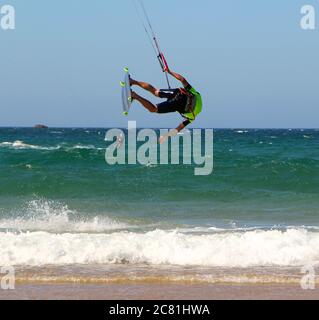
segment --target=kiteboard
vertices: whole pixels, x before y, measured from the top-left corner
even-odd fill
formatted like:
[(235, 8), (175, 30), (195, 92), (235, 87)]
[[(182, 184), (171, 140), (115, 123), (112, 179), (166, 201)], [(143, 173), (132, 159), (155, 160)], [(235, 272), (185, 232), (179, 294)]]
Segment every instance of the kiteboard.
[(121, 81), (120, 84), (122, 88), (122, 98), (123, 110), (123, 114), (127, 116), (129, 112), (132, 102), (132, 96), (130, 82), (129, 68), (124, 68), (125, 73), (124, 80), (125, 81)]

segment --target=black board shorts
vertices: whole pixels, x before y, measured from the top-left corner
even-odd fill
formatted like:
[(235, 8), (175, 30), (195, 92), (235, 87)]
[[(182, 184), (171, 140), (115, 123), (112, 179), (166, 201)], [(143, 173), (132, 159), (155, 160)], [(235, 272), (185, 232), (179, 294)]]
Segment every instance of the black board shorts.
[(174, 112), (185, 113), (185, 111), (187, 104), (187, 96), (180, 94), (180, 90), (178, 89), (161, 89), (159, 92), (159, 97), (162, 98), (167, 98), (168, 100), (164, 102), (157, 104), (157, 113), (161, 114)]

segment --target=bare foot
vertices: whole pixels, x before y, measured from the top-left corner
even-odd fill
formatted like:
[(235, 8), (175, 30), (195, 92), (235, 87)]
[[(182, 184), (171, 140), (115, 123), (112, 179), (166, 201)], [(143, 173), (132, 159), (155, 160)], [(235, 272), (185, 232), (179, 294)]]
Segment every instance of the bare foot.
[(130, 77), (130, 86), (136, 85), (137, 83), (138, 82)]
[(137, 92), (131, 91), (131, 95), (132, 99), (135, 99), (139, 96), (135, 93)]

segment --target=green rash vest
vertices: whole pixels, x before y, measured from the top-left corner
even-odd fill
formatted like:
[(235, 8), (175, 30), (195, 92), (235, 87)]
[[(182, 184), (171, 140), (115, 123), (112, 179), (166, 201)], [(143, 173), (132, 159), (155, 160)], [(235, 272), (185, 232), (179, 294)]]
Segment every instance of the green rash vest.
[(185, 113), (181, 114), (186, 118), (189, 119), (190, 122), (193, 122), (197, 116), (201, 113), (202, 109), (202, 98), (200, 93), (193, 87), (187, 90), (187, 91), (194, 95), (195, 100), (196, 100), (193, 112)]

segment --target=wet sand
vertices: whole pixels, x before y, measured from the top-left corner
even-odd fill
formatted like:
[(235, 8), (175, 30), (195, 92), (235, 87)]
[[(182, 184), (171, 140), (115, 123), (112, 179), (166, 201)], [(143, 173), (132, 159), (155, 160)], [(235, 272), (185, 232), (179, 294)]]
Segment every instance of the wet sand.
[(301, 275), (299, 268), (265, 268), (267, 267), (249, 269), (221, 268), (201, 268), (170, 266), (159, 266), (155, 267), (144, 265), (99, 265), (93, 266), (69, 265), (67, 266), (21, 267), (15, 269), (15, 290), (4, 291), (0, 289), (0, 299), (63, 300), (68, 299), (75, 300), (90, 299), (101, 300), (151, 300), (178, 300), (183, 299), (198, 300), (220, 300), (240, 299), (275, 300), (282, 299), (297, 300), (312, 299), (319, 300), (319, 278), (315, 278), (315, 290), (303, 290), (300, 285)]
[(280, 300), (284, 299), (293, 300), (319, 300), (319, 288), (312, 290), (303, 290), (299, 285), (281, 285), (277, 284), (271, 285), (241, 285), (203, 284), (190, 285), (178, 284), (115, 284), (110, 285), (78, 284), (17, 284), (15, 290), (0, 290), (0, 299), (3, 300), (21, 299), (26, 300), (92, 300), (114, 300), (118, 299), (123, 300), (129, 300), (133, 299), (140, 300), (169, 300), (190, 299), (195, 300), (199, 299), (204, 300), (239, 300), (243, 299), (254, 300)]

